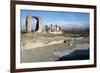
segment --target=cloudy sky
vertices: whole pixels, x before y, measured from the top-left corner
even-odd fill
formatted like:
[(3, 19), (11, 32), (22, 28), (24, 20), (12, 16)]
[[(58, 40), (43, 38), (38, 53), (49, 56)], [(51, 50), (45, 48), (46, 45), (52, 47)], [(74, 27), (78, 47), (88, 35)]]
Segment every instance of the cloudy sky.
[[(89, 15), (90, 17), (89, 13), (84, 13), (80, 12), (82, 13), (76, 12), (63, 12), (49, 11), (41, 11), (27, 10), (21, 10), (21, 24), (22, 30), (25, 30), (25, 24), (26, 18), (28, 15), (31, 16), (41, 16), (42, 18), (42, 27), (44, 28), (45, 25), (55, 24), (54, 25), (56, 24), (60, 26), (65, 29), (67, 28), (71, 28), (84, 27), (82, 28), (89, 26), (89, 19), (90, 21), (89, 17), (90, 19)], [(36, 26), (36, 22), (37, 22), (34, 18), (31, 20), (34, 20), (30, 23), (32, 23), (32, 27), (34, 30)]]

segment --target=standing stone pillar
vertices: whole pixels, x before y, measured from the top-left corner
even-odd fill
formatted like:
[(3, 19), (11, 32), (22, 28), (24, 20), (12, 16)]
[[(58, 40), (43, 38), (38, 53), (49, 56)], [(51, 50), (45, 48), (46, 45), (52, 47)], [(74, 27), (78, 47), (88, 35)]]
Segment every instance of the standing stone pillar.
[(31, 32), (31, 26), (32, 16), (27, 16), (26, 21), (26, 32)]
[(57, 32), (57, 25), (55, 25), (55, 32)]
[(59, 31), (61, 31), (61, 27), (59, 27)]
[(42, 32), (42, 21), (41, 23), (42, 19), (39, 15), (37, 18), (38, 19), (37, 23), (38, 29), (37, 28), (36, 32)]
[(53, 25), (51, 23), (50, 27), (50, 31), (53, 32)]
[(48, 32), (49, 30), (48, 29), (48, 25), (45, 25), (45, 31)]

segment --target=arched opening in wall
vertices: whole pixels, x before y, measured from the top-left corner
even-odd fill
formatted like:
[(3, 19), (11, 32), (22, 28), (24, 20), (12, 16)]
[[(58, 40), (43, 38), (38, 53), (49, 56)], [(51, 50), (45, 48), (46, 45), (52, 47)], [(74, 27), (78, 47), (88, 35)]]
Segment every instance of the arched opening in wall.
[(33, 17), (32, 19), (31, 26), (31, 32), (35, 32), (36, 31), (36, 27), (38, 20), (37, 19)]
[[(40, 16), (34, 17), (36, 16), (27, 16), (26, 19), (26, 32), (32, 32), (33, 31), (38, 32), (42, 32), (41, 19), (41, 17)], [(37, 20), (37, 23), (36, 21), (33, 23), (36, 23), (32, 25), (32, 23), (33, 19), (32, 21), (33, 18)], [(36, 28), (35, 29), (31, 28), (34, 27), (35, 24)]]
[[(23, 22), (21, 21), (20, 30), (22, 33), (25, 33), (26, 32), (26, 25), (25, 25), (25, 20), (23, 20)], [(23, 22), (24, 22), (24, 23)]]

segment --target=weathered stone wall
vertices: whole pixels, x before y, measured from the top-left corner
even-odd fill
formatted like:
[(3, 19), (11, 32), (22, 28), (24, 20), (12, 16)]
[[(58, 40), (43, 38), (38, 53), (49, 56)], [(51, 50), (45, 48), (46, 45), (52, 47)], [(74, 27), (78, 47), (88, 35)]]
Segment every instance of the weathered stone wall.
[(36, 32), (42, 32), (42, 19), (39, 15), (37, 18), (38, 19), (37, 23), (36, 27), (37, 25), (37, 29)]
[(27, 16), (26, 19), (26, 30), (27, 34), (29, 32), (31, 32), (31, 26), (32, 18), (35, 18), (37, 20), (36, 27), (35, 31), (38, 32), (42, 32), (42, 21), (41, 23), (42, 19), (40, 16), (35, 17), (33, 16)]
[(26, 19), (26, 32), (31, 32), (31, 26), (32, 16), (27, 16)]

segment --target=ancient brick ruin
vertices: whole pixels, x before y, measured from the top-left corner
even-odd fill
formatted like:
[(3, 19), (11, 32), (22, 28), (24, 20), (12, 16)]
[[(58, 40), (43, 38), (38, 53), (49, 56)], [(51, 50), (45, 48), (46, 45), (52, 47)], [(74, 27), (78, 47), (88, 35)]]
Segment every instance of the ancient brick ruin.
[(56, 24), (56, 25), (51, 24), (50, 27), (47, 25), (45, 25), (45, 31), (48, 32), (61, 32), (61, 27)]
[[(35, 18), (37, 20), (36, 25), (36, 29), (32, 29), (36, 32), (43, 32), (42, 27), (42, 22), (41, 24), (42, 20), (41, 16), (36, 16), (38, 17), (34, 16), (27, 16), (26, 19), (26, 32), (28, 33), (32, 31), (31, 26), (32, 18)], [(50, 27), (47, 25), (45, 25), (45, 31), (48, 32), (61, 32), (61, 27), (56, 24), (56, 25), (51, 24)]]
[(36, 16), (27, 16), (26, 19), (26, 32), (31, 32), (31, 24), (32, 18), (35, 18), (37, 21), (36, 25), (36, 29), (33, 31), (38, 32), (42, 32), (42, 29), (41, 18), (40, 16), (34, 17)]

